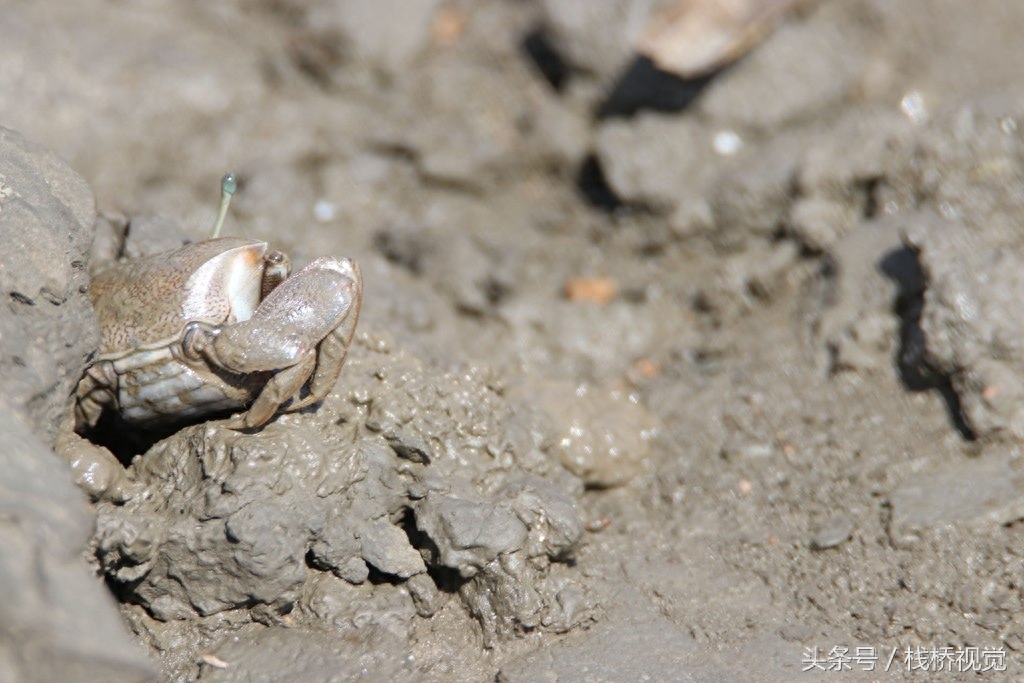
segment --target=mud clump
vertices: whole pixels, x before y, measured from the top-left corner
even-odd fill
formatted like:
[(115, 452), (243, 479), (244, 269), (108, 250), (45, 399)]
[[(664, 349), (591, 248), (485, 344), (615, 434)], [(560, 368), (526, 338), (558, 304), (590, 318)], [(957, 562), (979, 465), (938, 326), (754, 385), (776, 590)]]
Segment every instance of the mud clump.
[(651, 443), (658, 433), (657, 422), (638, 402), (635, 395), (619, 389), (606, 390), (587, 384), (574, 385), (550, 380), (537, 380), (516, 389), (524, 400), (532, 400), (549, 418), (556, 437), (551, 450), (561, 464), (591, 488), (608, 488), (625, 484), (640, 473), (651, 452)]
[(1011, 247), (992, 245), (985, 236), (971, 235), (950, 225), (944, 229), (944, 220), (937, 216), (922, 216), (907, 233), (908, 243), (917, 251), (927, 278), (920, 324), (926, 361), (949, 379), (958, 399), (960, 411), (970, 431), (979, 437), (1005, 432), (1018, 438), (1024, 435), (1024, 369), (1019, 360), (1019, 341), (1024, 323), (1011, 301), (1022, 286), (1020, 271), (1024, 257), (1020, 245)]
[(1016, 298), (1023, 287), (1024, 247), (1018, 230), (1024, 215), (1019, 203), (1019, 163), (1024, 147), (1007, 122), (1020, 119), (1022, 112), (1018, 94), (1012, 92), (955, 110), (929, 128), (918, 141), (919, 184), (926, 199), (920, 211), (906, 218), (903, 233), (905, 243), (918, 257), (926, 284), (921, 303), (919, 329), (923, 346), (922, 361), (950, 381), (966, 431), (977, 437), (1008, 436), (1014, 438), (1024, 437), (1024, 365), (1021, 361), (1024, 320)]
[[(0, 232), (7, 250), (19, 257), (6, 259), (0, 269), (0, 284), (7, 304), (0, 310), (0, 337), (3, 341), (3, 352), (0, 356), (0, 376), (8, 402), (26, 413), (41, 435), (52, 443), (63, 415), (66, 399), (76, 386), (87, 355), (98, 341), (98, 326), (84, 291), (88, 283), (86, 267), (95, 216), (93, 195), (86, 182), (52, 153), (8, 129), (0, 128)], [(67, 328), (79, 331), (74, 337), (63, 333)]]
[(89, 351), (98, 339), (95, 320), (84, 293), (86, 264), (94, 217), (92, 192), (81, 178), (52, 153), (8, 129), (0, 128), (0, 232), (9, 256), (0, 266), (0, 282), (6, 303), (0, 307), (0, 432), (5, 436), (0, 453), (0, 577), (0, 679), (24, 681), (141, 681), (154, 673), (138, 647), (129, 640), (110, 597), (92, 578), (84, 556), (93, 520), (66, 467), (50, 449)]
[[(334, 621), (317, 595), (340, 592), (371, 606), (389, 586), (401, 591), (403, 610), (427, 617), (455, 599), (481, 624), (485, 645), (505, 636), (541, 629), (559, 632), (587, 624), (593, 617), (593, 606), (571, 563), (584, 529), (575, 502), (585, 486), (548, 452), (557, 437), (541, 414), (504, 395), (501, 376), (478, 366), (447, 374), (432, 370), (382, 336), (363, 332), (336, 389), (317, 410), (283, 416), (254, 434), (229, 430), (220, 421), (188, 427), (135, 458), (126, 474), (144, 492), (120, 504), (100, 502), (95, 548), (104, 572), (123, 600), (143, 606), (148, 616), (136, 615), (151, 632), (188, 627), (183, 621), (230, 612), (232, 621), (274, 623), (287, 618), (289, 625), (323, 631)], [(373, 623), (382, 615), (365, 608), (366, 619)]]

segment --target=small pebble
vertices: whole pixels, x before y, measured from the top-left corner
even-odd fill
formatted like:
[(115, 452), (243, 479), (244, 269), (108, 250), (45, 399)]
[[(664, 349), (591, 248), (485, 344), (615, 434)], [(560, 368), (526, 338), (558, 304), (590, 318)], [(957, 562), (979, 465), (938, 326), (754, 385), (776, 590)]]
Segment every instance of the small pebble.
[(211, 654), (203, 654), (201, 658), (204, 663), (217, 669), (225, 669), (229, 667), (228, 663), (216, 656)]
[(647, 358), (643, 358), (636, 361), (627, 373), (627, 380), (634, 386), (638, 386), (642, 384), (646, 381), (654, 379), (661, 374), (661, 368), (659, 364), (652, 360)]
[(813, 533), (810, 543), (812, 549), (819, 550), (835, 547), (847, 541), (851, 537), (853, 529), (853, 523), (847, 516), (837, 516), (826, 521)]
[(723, 156), (731, 156), (737, 154), (743, 145), (742, 139), (736, 132), (729, 130), (716, 133), (713, 138), (713, 147), (716, 153)]
[(434, 19), (432, 30), (432, 38), (435, 45), (445, 48), (450, 47), (458, 43), (464, 32), (469, 18), (464, 11), (455, 7), (446, 6), (439, 9)]
[(773, 444), (769, 442), (747, 441), (740, 438), (731, 438), (722, 446), (720, 455), (727, 460), (741, 460), (748, 459), (752, 460), (772, 457), (775, 453), (775, 449)]
[(321, 222), (328, 222), (334, 219), (336, 214), (336, 208), (334, 204), (326, 200), (320, 199), (314, 206), (313, 212), (317, 220)]
[(900, 102), (900, 108), (902, 112), (913, 124), (918, 125), (925, 123), (928, 119), (928, 110), (923, 95), (917, 91), (910, 91), (904, 95)]
[(574, 277), (567, 280), (565, 286), (565, 297), (574, 302), (586, 301), (598, 303), (606, 303), (613, 299), (617, 292), (617, 285), (614, 279), (598, 277)]

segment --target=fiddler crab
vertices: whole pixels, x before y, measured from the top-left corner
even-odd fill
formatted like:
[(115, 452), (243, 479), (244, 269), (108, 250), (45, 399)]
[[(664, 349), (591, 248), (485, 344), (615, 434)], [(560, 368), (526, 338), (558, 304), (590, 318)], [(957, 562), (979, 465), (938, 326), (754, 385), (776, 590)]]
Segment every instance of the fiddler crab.
[(319, 258), (290, 277), (290, 260), (281, 252), (269, 251), (266, 241), (218, 236), (237, 184), (233, 174), (223, 177), (220, 208), (210, 240), (113, 266), (92, 280), (90, 295), (101, 326), (101, 348), (76, 388), (75, 430), (82, 433), (96, 427), (106, 410), (116, 411), (123, 422), (132, 427), (162, 426), (247, 407), (245, 411), (231, 417), (228, 426), (240, 429), (261, 427), (279, 411), (295, 411), (320, 401), (329, 393), (339, 375), (354, 334), (361, 306), (362, 282), (359, 265), (351, 259)]

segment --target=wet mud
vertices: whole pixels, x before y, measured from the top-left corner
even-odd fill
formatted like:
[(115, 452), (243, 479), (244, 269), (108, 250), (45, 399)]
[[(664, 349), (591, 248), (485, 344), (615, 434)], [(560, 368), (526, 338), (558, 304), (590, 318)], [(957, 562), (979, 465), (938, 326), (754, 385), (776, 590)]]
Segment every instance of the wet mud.
[[(1024, 95), (1021, 5), (1010, 0), (800, 3), (736, 63), (686, 81), (657, 69), (636, 47), (664, 2), (537, 0), (522, 2), (329, 0), (220, 3), (11, 3), (0, 19), (0, 232), (7, 248), (0, 260), (0, 376), (4, 385), (0, 490), (0, 681), (222, 681), (830, 680), (839, 673), (808, 670), (808, 651), (847, 647), (901, 652), (884, 680), (920, 680), (902, 661), (903, 648), (985, 648), (1005, 654), (1005, 667), (978, 680), (1018, 680), (1024, 643), (1022, 560), (1024, 397), (1024, 321), (1018, 311), (1024, 261)], [(75, 386), (101, 339), (87, 295), (90, 274), (111, 263), (204, 240), (216, 213), (218, 178), (232, 169), (240, 186), (224, 232), (268, 241), (300, 267), (323, 255), (358, 259), (364, 280), (362, 317), (340, 379), (323, 402), (253, 430), (230, 429), (220, 414), (165, 434), (76, 436), (70, 418)]]

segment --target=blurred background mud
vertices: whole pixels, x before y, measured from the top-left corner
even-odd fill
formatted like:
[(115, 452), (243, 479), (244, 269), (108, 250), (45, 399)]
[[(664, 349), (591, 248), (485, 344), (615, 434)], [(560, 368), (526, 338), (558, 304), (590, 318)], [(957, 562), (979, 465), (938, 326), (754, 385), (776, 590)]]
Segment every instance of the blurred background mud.
[[(244, 2), (3, 1), (0, 14), (0, 266), (0, 369), (6, 406), (0, 487), (0, 680), (192, 681), (483, 680), (803, 680), (807, 647), (1003, 647), (1011, 680), (1024, 644), (1024, 483), (1019, 454), (1024, 431), (1024, 255), (1023, 4), (1010, 0), (633, 1), (629, 0), (256, 0)], [(125, 463), (57, 429), (97, 333), (85, 293), (89, 268), (205, 238), (216, 212), (218, 178), (229, 169), (241, 183), (225, 233), (268, 240), (300, 266), (323, 254), (357, 258), (366, 279), (361, 327), (338, 385), (319, 410), (280, 418), (262, 432), (241, 436), (216, 422), (187, 428)], [(56, 445), (75, 465), (73, 476), (49, 450)], [(912, 679), (898, 664), (885, 680)]]

